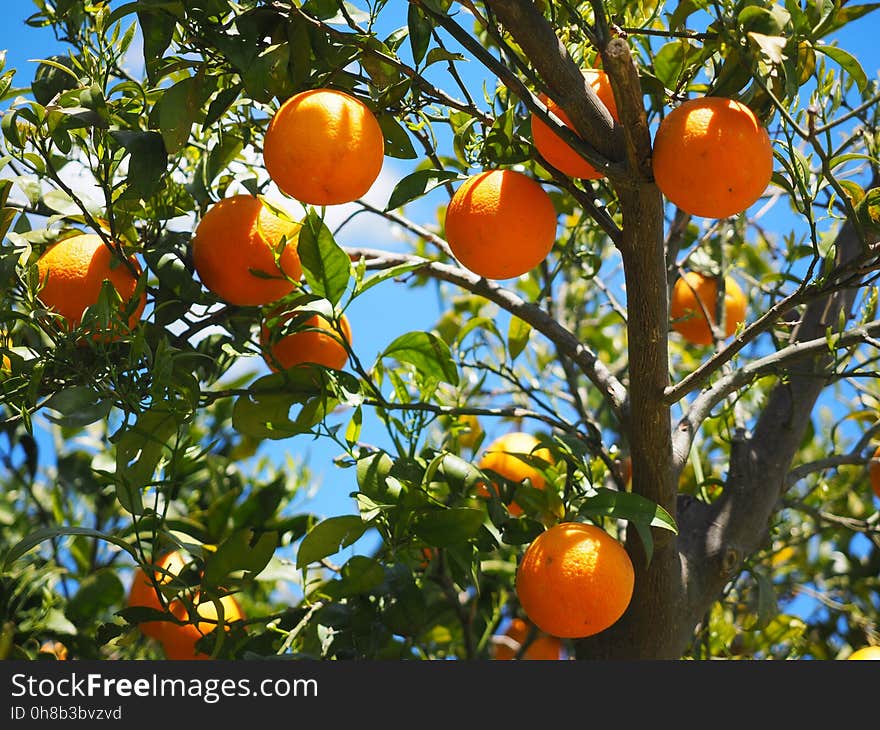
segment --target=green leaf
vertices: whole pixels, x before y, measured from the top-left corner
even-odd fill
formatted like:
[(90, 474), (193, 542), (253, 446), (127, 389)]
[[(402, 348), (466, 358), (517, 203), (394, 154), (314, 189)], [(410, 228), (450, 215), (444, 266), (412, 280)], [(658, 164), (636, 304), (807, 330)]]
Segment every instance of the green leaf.
[(448, 345), (441, 339), (432, 333), (421, 331), (415, 331), (403, 335), (394, 340), (383, 352), (379, 358), (389, 357), (401, 362), (413, 365), (421, 374), (456, 386), (459, 381), (457, 368)]
[(297, 553), (297, 569), (303, 569), (310, 564), (321, 560), (336, 553), (340, 550), (351, 545), (359, 539), (371, 524), (363, 521), (358, 515), (344, 515), (326, 519), (314, 526), (302, 540)]
[(337, 588), (335, 592), (339, 595), (350, 596), (369, 593), (381, 585), (385, 576), (385, 570), (380, 562), (367, 556), (355, 555), (348, 560), (341, 568), (341, 580), (337, 581)]
[(409, 33), (409, 39), (414, 63), (417, 67), (425, 57), (430, 41), (433, 25), (427, 16), (414, 4), (409, 4), (407, 22)]
[(176, 432), (178, 427), (177, 417), (173, 412), (162, 409), (156, 409), (143, 412), (138, 417), (136, 423), (124, 431), (116, 433), (111, 440), (116, 443), (116, 475), (117, 497), (124, 508), (133, 514), (143, 514), (141, 490), (153, 481), (155, 471), (167, 447), (167, 443)]
[(254, 530), (248, 528), (237, 531), (221, 543), (217, 550), (209, 555), (206, 561), (204, 579), (208, 585), (217, 586), (231, 573), (237, 571), (245, 571), (255, 576), (264, 569), (271, 559), (278, 544), (278, 534), (274, 532), (262, 532), (254, 543)]
[(299, 235), (297, 249), (306, 281), (313, 292), (326, 299), (334, 306), (339, 302), (347, 287), (351, 276), (351, 261), (347, 253), (335, 241), (329, 229), (314, 211), (310, 211), (304, 220)]
[(442, 184), (459, 178), (459, 174), (455, 172), (436, 170), (420, 170), (404, 177), (397, 183), (389, 198), (386, 211), (397, 209), (432, 190)]
[(182, 80), (167, 89), (157, 103), (159, 114), (159, 122), (162, 138), (169, 155), (177, 152), (188, 142), (193, 125), (202, 109), (200, 94), (200, 85), (199, 77), (193, 76)]
[[(247, 393), (239, 397), (234, 403), (232, 415), (232, 425), (240, 433), (262, 439), (281, 439), (307, 432), (339, 404), (328, 388), (328, 373), (321, 367), (301, 366), (282, 372), (266, 376), (254, 382)], [(290, 410), (295, 405), (301, 406), (295, 417), (291, 419)]]
[(54, 55), (40, 63), (35, 73), (31, 88), (35, 100), (42, 105), (47, 105), (59, 94), (78, 87), (79, 83), (76, 73), (72, 71), (74, 61), (69, 55)]
[(634, 493), (622, 492), (605, 488), (598, 488), (594, 496), (587, 498), (578, 512), (583, 516), (593, 518), (606, 516), (629, 521), (636, 529), (643, 541), (646, 552), (646, 558), (649, 563), (652, 557), (653, 543), (650, 528), (655, 527), (669, 530), (677, 534), (678, 530), (674, 520), (667, 511), (650, 500)]
[[(143, 41), (143, 54), (148, 77), (153, 81), (160, 62), (171, 43), (177, 21), (172, 12), (178, 10), (178, 17), (182, 17), (182, 2), (159, 3), (154, 0), (150, 2), (139, 2), (137, 16), (142, 31)], [(115, 11), (114, 15), (121, 12), (126, 6), (122, 6)]]
[(851, 77), (856, 84), (860, 92), (865, 93), (867, 87), (869, 82), (867, 76), (858, 59), (847, 51), (835, 46), (817, 45), (813, 49), (824, 54), (840, 65), (843, 70)]
[(129, 153), (128, 174), (126, 180), (128, 186), (136, 192), (141, 199), (149, 198), (157, 189), (167, 169), (168, 156), (162, 134), (151, 131), (138, 131), (118, 130), (110, 132), (111, 136)]
[(516, 359), (522, 352), (528, 343), (532, 329), (530, 325), (518, 317), (512, 315), (508, 331), (508, 349), (511, 360)]
[(45, 407), (58, 412), (59, 416), (47, 415), (47, 419), (65, 428), (79, 428), (106, 418), (112, 407), (112, 402), (103, 399), (88, 386), (74, 386), (55, 393), (45, 404)]
[(385, 451), (378, 451), (357, 460), (356, 469), (356, 480), (361, 492), (375, 500), (388, 500), (390, 488), (386, 478), (390, 475), (395, 463)]
[(698, 63), (701, 55), (699, 48), (688, 40), (682, 39), (667, 43), (659, 49), (653, 60), (653, 66), (656, 77), (668, 88), (676, 88), (679, 80), (687, 70), (689, 66)]
[(449, 547), (466, 542), (477, 536), (483, 524), (485, 517), (485, 511), (469, 508), (450, 508), (425, 512), (418, 515), (414, 521), (413, 532), (421, 539), (433, 547)]
[(123, 601), (125, 593), (124, 588), (114, 569), (107, 569), (89, 574), (82, 578), (77, 591), (66, 606), (65, 615), (75, 624), (81, 625), (86, 624), (107, 609), (117, 605)]
[(358, 285), (355, 290), (355, 294), (360, 295), (379, 283), (402, 275), (421, 268), (425, 265), (423, 262), (411, 262), (397, 265), (381, 271), (373, 275)]
[(80, 527), (63, 527), (40, 528), (31, 533), (10, 548), (4, 559), (3, 566), (4, 571), (10, 570), (13, 563), (39, 544), (44, 541), (63, 536), (80, 536), (91, 537), (105, 541), (115, 545), (130, 554), (135, 561), (139, 561), (137, 552), (131, 544), (116, 536), (93, 529)]
[(385, 147), (385, 154), (390, 157), (398, 159), (416, 159), (418, 155), (406, 130), (391, 114), (380, 114), (377, 118), (384, 137)]

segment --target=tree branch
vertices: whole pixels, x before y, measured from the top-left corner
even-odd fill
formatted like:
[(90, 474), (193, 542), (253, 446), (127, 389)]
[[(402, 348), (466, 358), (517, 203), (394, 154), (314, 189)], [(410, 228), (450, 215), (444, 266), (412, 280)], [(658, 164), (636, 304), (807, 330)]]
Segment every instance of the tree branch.
[(595, 354), (550, 315), (539, 307), (522, 299), (515, 293), (494, 282), (460, 268), (409, 254), (394, 253), (368, 248), (354, 247), (345, 249), (350, 256), (366, 258), (367, 269), (382, 269), (406, 263), (420, 264), (418, 272), (436, 279), (449, 282), (493, 302), (524, 321), (552, 342), (583, 371), (586, 376), (597, 388), (620, 420), (625, 420), (626, 400), (626, 390)]

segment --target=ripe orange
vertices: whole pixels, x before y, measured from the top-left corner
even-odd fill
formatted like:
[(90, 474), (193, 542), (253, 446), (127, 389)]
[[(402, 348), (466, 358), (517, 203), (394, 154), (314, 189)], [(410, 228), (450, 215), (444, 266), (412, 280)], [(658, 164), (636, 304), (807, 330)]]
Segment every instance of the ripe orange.
[[(500, 642), (494, 645), (493, 656), (494, 660), (512, 660), (516, 657), (520, 647), (528, 638), (531, 628), (529, 624), (520, 618), (515, 617), (503, 635), (518, 645), (516, 650), (507, 643)], [(520, 658), (524, 660), (562, 660), (562, 641), (558, 638), (539, 632), (525, 650)]]
[(877, 497), (880, 498), (880, 446), (874, 453), (869, 463), (869, 478), (872, 490)]
[[(226, 198), (211, 206), (198, 224), (192, 242), (193, 263), (202, 283), (215, 294), (231, 304), (242, 306), (255, 306), (267, 304), (277, 300), (291, 292), (302, 273), (297, 248), (299, 225), (276, 216), (259, 198), (242, 194)], [(287, 241), (276, 263), (275, 253), (283, 239)]]
[(521, 605), (530, 620), (544, 632), (561, 638), (582, 638), (601, 632), (616, 622), (628, 607), (634, 589), (634, 570), (628, 554), (620, 543), (599, 527), (581, 523), (567, 522), (558, 524), (542, 533), (528, 546), (517, 569), (515, 589)]
[(56, 660), (61, 661), (68, 659), (68, 649), (62, 642), (53, 640), (46, 640), (41, 646), (38, 653), (54, 656)]
[[(135, 571), (129, 593), (128, 602), (129, 607), (143, 607), (152, 608), (158, 611), (166, 611), (156, 587), (140, 565)], [(155, 581), (160, 585), (167, 585), (184, 567), (188, 562), (180, 551), (172, 551), (163, 555), (157, 562), (157, 568), (154, 572)], [(161, 641), (163, 633), (172, 623), (164, 621), (147, 621), (139, 624), (139, 628), (143, 634)]]
[(351, 202), (366, 194), (380, 173), (384, 159), (384, 137), (376, 117), (362, 101), (344, 92), (325, 88), (301, 92), (286, 100), (273, 115), (264, 138), (263, 157), (267, 172), (280, 190), (303, 203), (315, 205), (331, 205)]
[(539, 184), (526, 175), (517, 171), (496, 169), (483, 172), (470, 177), (460, 185), (447, 207), (445, 226), (447, 240), (454, 255), (463, 266), (481, 276), (493, 279), (508, 279), (528, 272), (542, 261), (552, 249), (556, 234), (556, 212), (550, 197)]
[(721, 97), (705, 97), (687, 100), (668, 114), (660, 123), (654, 139), (653, 168), (656, 183), (667, 199), (686, 212), (701, 217), (723, 218), (743, 212), (761, 196), (771, 179), (773, 167), (772, 146), (767, 132), (747, 106), (737, 101)]
[(880, 660), (880, 646), (867, 646), (859, 649), (850, 654), (847, 658), (849, 660)]
[[(545, 123), (533, 114), (531, 120), (532, 137), (537, 150), (552, 166), (571, 177), (586, 179), (602, 178), (604, 174), (598, 171), (582, 157)], [(616, 104), (610, 82), (606, 73), (600, 69), (585, 69), (584, 75), (589, 85), (607, 108), (614, 119), (618, 119)], [(548, 98), (544, 93), (538, 96), (549, 110), (571, 129), (572, 124), (570, 119), (553, 100)]]
[[(86, 308), (97, 304), (104, 280), (109, 280), (123, 301), (121, 312), (126, 309), (136, 290), (140, 268), (133, 257), (129, 260), (136, 272), (137, 276), (123, 263), (117, 260), (115, 255), (98, 234), (78, 234), (53, 244), (38, 258), (37, 265), (42, 287), (39, 292), (39, 298), (45, 306), (62, 316), (68, 328), (72, 330), (80, 324)], [(133, 312), (128, 316), (128, 327), (133, 330), (142, 315), (146, 302), (146, 296), (142, 294)]]
[[(216, 606), (212, 600), (200, 600), (198, 594), (193, 601), (199, 617), (204, 621), (182, 624), (168, 623), (160, 638), (167, 660), (202, 660), (211, 659), (210, 655), (196, 650), (195, 646), (198, 641), (218, 627), (219, 618)], [(224, 610), (223, 625), (228, 631), (228, 625), (245, 617), (239, 605), (231, 595), (225, 595), (219, 599)], [(189, 621), (187, 609), (182, 601), (177, 600), (171, 604), (171, 613), (181, 621)]]
[[(692, 270), (676, 281), (671, 295), (670, 308), (673, 329), (691, 343), (706, 345), (713, 343), (713, 334), (703, 310), (711, 317), (712, 324), (716, 324), (717, 282), (714, 277), (708, 277)], [(745, 320), (746, 304), (745, 295), (734, 279), (728, 276), (725, 280), (724, 302), (725, 306), (725, 336), (731, 336), (735, 332), (738, 325)]]
[[(552, 464), (552, 455), (546, 447), (537, 448), (539, 444), (538, 439), (529, 433), (521, 432), (512, 432), (503, 435), (491, 443), (478, 463), (478, 468), (491, 470), (515, 483), (520, 483), (528, 478), (535, 489), (545, 489), (546, 480), (539, 470), (522, 459), (520, 455), (531, 455)], [(508, 506), (509, 512), (515, 516), (521, 515), (524, 510), (513, 500)], [(491, 495), (485, 484), (480, 483), (477, 488), (478, 495), (487, 498)], [(498, 493), (498, 485), (492, 484), (494, 491)]]
[[(303, 330), (297, 331), (273, 341), (269, 328), (264, 324), (261, 330), (261, 342), (266, 363), (274, 372), (306, 363), (313, 363), (337, 370), (343, 369), (348, 359), (348, 352), (339, 339), (339, 335), (328, 320), (317, 314), (308, 319), (302, 324)], [(351, 328), (347, 318), (344, 314), (339, 317), (340, 330), (350, 347), (352, 340)]]

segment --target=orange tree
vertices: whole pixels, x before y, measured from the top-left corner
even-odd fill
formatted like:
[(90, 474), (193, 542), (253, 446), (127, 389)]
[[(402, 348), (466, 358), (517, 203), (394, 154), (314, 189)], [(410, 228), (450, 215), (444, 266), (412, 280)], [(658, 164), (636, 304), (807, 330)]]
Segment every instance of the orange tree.
[[(876, 3), (715, 1), (641, 2), (231, 0), (36, 1), (27, 25), (52, 31), (65, 50), (28, 69), (0, 69), (3, 153), (0, 185), (3, 472), (0, 494), (0, 656), (37, 657), (46, 641), (60, 641), (72, 657), (163, 657), (152, 621), (187, 631), (187, 652), (216, 657), (490, 658), (507, 627), (529, 619), (516, 591), (516, 573), (528, 546), (555, 524), (589, 523), (624, 546), (634, 573), (623, 614), (605, 629), (564, 637), (565, 653), (576, 658), (841, 658), (878, 641), (880, 527), (868, 469), (878, 436), (876, 280), (880, 202), (877, 191), (877, 62), (848, 48), (871, 30)], [(73, 327), (44, 298), (38, 259), (53, 243), (81, 232), (97, 236), (136, 289), (121, 293), (104, 277)], [(202, 240), (234, 290), (275, 292), (264, 301), (231, 302), (202, 282), (193, 254), (196, 228), (215, 206), (237, 194), (261, 198), (273, 225), (233, 217)], [(316, 476), (313, 465), (277, 458), (316, 439), (337, 456), (318, 466), (353, 496), (344, 514), (314, 514), (301, 505)], [(332, 363), (267, 367), (271, 342), (316, 329), (341, 355)], [(533, 434), (539, 445), (510, 476), (480, 462), (488, 445), (509, 431)], [(705, 325), (675, 328), (669, 305), (672, 288), (689, 271), (714, 280), (711, 303), (692, 293), (684, 315)], [(440, 316), (414, 331), (398, 331), (395, 315), (427, 296), (442, 302)], [(573, 178), (544, 159), (532, 135), (533, 123), (566, 165), (582, 157), (593, 175)], [(370, 217), (382, 221), (388, 245), (343, 244), (343, 236)], [(56, 278), (80, 301), (96, 274), (62, 269)], [(360, 316), (357, 306), (378, 289), (394, 289), (394, 306)], [(362, 191), (377, 188), (377, 144), (391, 184), (378, 204)], [(148, 601), (127, 599), (134, 569), (151, 580)], [(174, 550), (187, 556), (180, 573), (161, 573), (161, 558)], [(597, 93), (594, 69), (601, 69), (615, 100), (611, 110)], [(652, 156), (657, 129), (668, 117), (657, 177)], [(379, 352), (363, 347), (365, 326), (379, 331)], [(737, 299), (736, 326), (724, 320), (729, 299)], [(590, 604), (569, 584), (573, 606)], [(452, 231), (443, 223), (456, 194)], [(277, 138), (262, 159), (268, 128)]]

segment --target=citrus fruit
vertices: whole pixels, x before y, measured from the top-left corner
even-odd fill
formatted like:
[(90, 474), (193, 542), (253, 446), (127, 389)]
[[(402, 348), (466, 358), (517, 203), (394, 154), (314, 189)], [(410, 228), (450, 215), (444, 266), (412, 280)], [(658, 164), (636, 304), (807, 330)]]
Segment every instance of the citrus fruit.
[[(160, 637), (160, 641), (167, 659), (172, 660), (205, 660), (211, 658), (209, 654), (196, 650), (196, 644), (202, 637), (207, 635), (219, 626), (219, 618), (217, 608), (212, 600), (201, 600), (197, 594), (193, 602), (199, 617), (204, 620), (190, 623), (167, 623)], [(230, 595), (224, 595), (219, 600), (223, 608), (223, 625), (228, 631), (228, 625), (245, 617), (237, 601)], [(176, 600), (171, 605), (171, 613), (181, 621), (189, 621), (187, 607), (182, 601)]]
[(550, 197), (539, 184), (526, 175), (517, 171), (494, 169), (471, 176), (460, 185), (447, 207), (445, 223), (446, 237), (451, 250), (461, 264), (474, 273), (490, 279), (508, 279), (526, 273), (543, 261), (553, 247), (556, 233), (556, 212)]
[[(522, 483), (526, 478), (530, 480), (532, 486), (537, 489), (545, 489), (546, 480), (539, 470), (524, 459), (530, 455), (552, 464), (552, 455), (546, 447), (537, 448), (540, 443), (536, 437), (526, 432), (510, 432), (499, 437), (489, 445), (477, 465), (480, 470), (490, 470), (515, 483)], [(508, 505), (509, 512), (515, 516), (521, 515), (523, 510), (515, 501)], [(481, 483), (477, 487), (478, 496), (489, 498), (490, 493), (486, 485)], [(492, 484), (494, 491), (498, 493), (498, 485)]]
[[(122, 300), (121, 313), (126, 310), (136, 291), (140, 269), (134, 258), (128, 259), (135, 272), (118, 259), (98, 234), (78, 234), (53, 244), (39, 257), (37, 264), (41, 286), (38, 296), (44, 305), (61, 316), (70, 330), (80, 325), (86, 308), (97, 304), (105, 279), (110, 282)], [(129, 329), (134, 328), (142, 315), (147, 300), (142, 293), (127, 321)]]
[[(493, 658), (497, 660), (512, 660), (516, 658), (520, 648), (527, 641), (531, 628), (529, 623), (518, 617), (514, 617), (503, 636), (517, 645), (515, 649), (509, 642), (498, 642), (494, 645)], [(539, 632), (534, 638), (519, 658), (525, 660), (562, 660), (562, 641), (558, 638)]]
[[(603, 177), (603, 173), (599, 172), (544, 122), (538, 117), (532, 114), (531, 125), (533, 141), (539, 153), (554, 167), (570, 177), (592, 179)], [(618, 119), (617, 109), (612, 89), (607, 74), (600, 69), (586, 69), (583, 73), (588, 84), (607, 108), (614, 119)], [(556, 117), (572, 128), (571, 120), (555, 101), (548, 98), (546, 94), (540, 94), (539, 98)]]
[(281, 191), (303, 203), (314, 205), (330, 205), (351, 202), (366, 194), (380, 173), (384, 159), (384, 137), (376, 117), (362, 101), (342, 91), (324, 88), (301, 92), (287, 99), (273, 115), (264, 138), (263, 155), (266, 171)]
[[(192, 240), (192, 250), (194, 267), (205, 287), (227, 302), (239, 306), (257, 306), (274, 302), (291, 292), (302, 273), (297, 248), (299, 224), (285, 220), (274, 214), (258, 197), (241, 194), (224, 198), (210, 207), (199, 222)], [(276, 260), (276, 253), (283, 241), (287, 242)]]
[(846, 658), (849, 660), (880, 660), (880, 646), (866, 646), (855, 651)]
[(693, 215), (714, 218), (723, 218), (743, 212), (759, 198), (769, 184), (773, 169), (772, 146), (767, 132), (747, 106), (738, 101), (722, 97), (705, 97), (687, 100), (669, 113), (660, 123), (654, 138), (653, 169), (656, 184), (667, 199), (684, 211)]
[[(315, 314), (303, 322), (300, 330), (275, 339), (265, 323), (261, 329), (261, 340), (266, 364), (275, 372), (302, 364), (312, 363), (338, 370), (343, 369), (348, 359), (348, 351), (339, 339), (339, 335), (330, 322), (322, 316)], [(351, 328), (347, 318), (344, 314), (339, 317), (339, 323), (342, 334), (350, 347), (352, 340)], [(278, 320), (282, 323), (294, 315), (292, 314), (286, 316), (282, 315)]]
[[(717, 282), (714, 277), (706, 276), (694, 271), (689, 271), (676, 281), (673, 287), (670, 303), (670, 316), (672, 320), (672, 328), (691, 343), (706, 345), (714, 343), (713, 334), (705, 315), (708, 314), (713, 324), (717, 324), (716, 314), (717, 302)], [(736, 330), (737, 326), (745, 320), (746, 302), (744, 293), (732, 277), (726, 276), (725, 281), (724, 303), (725, 309), (725, 337), (732, 335)]]
[(869, 478), (872, 490), (877, 497), (880, 498), (880, 446), (874, 453), (869, 463)]
[(39, 650), (39, 654), (46, 654), (52, 656), (59, 661), (68, 660), (68, 649), (62, 642), (54, 640), (46, 640), (41, 646)]
[(593, 635), (611, 627), (623, 614), (631, 601), (634, 585), (634, 570), (627, 552), (619, 542), (601, 528), (581, 523), (565, 522), (556, 525), (543, 532), (529, 544), (517, 569), (515, 589), (521, 605), (529, 620), (545, 633), (562, 638), (581, 638)]
[[(128, 597), (128, 606), (153, 608), (158, 611), (167, 612), (155, 585), (143, 568), (139, 566), (135, 569)], [(160, 557), (156, 564), (154, 575), (155, 583), (166, 586), (188, 563), (180, 551), (171, 551)], [(164, 621), (147, 621), (139, 623), (138, 627), (142, 633), (159, 641), (164, 631), (171, 623)]]

